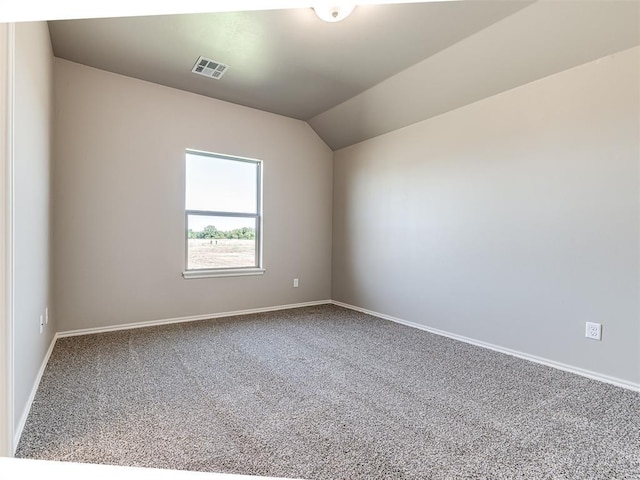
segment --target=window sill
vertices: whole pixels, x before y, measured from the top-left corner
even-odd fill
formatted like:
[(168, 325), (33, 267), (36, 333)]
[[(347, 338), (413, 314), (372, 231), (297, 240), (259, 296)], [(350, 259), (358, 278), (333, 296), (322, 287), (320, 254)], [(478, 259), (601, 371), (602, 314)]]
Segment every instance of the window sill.
[(182, 274), (185, 279), (209, 278), (220, 277), (245, 276), (252, 276), (264, 274), (266, 270), (262, 268), (245, 268), (243, 269), (213, 270), (198, 270), (186, 271)]

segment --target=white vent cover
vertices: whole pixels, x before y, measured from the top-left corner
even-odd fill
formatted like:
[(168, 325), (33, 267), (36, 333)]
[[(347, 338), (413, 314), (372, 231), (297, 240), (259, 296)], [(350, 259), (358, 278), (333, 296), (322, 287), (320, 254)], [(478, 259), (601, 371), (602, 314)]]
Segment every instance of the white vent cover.
[(197, 60), (193, 68), (192, 67), (192, 72), (197, 74), (216, 79), (220, 79), (229, 67), (228, 65), (200, 56)]

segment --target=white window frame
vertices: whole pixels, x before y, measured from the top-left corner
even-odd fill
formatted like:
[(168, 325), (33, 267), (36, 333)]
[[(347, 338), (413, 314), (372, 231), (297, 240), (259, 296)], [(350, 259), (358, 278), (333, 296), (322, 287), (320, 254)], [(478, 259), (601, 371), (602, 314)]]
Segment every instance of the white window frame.
[[(186, 158), (188, 154), (225, 160), (249, 163), (256, 165), (257, 172), (256, 179), (256, 213), (218, 211), (198, 210), (187, 210), (186, 205), (186, 174), (185, 177), (185, 214), (184, 218), (185, 250), (185, 269), (182, 276), (186, 279), (235, 276), (258, 275), (264, 274), (265, 270), (262, 266), (262, 170), (262, 161), (260, 160), (202, 151), (190, 149), (186, 149), (184, 164), (186, 173)], [(188, 215), (193, 215), (217, 217), (250, 218), (255, 218), (255, 262), (253, 266), (245, 267), (188, 269), (189, 242), (188, 244)]]

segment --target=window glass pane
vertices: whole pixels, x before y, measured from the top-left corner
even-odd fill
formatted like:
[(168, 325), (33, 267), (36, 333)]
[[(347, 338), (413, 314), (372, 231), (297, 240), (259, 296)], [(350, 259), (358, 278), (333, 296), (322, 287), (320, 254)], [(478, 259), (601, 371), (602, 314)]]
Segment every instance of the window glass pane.
[(250, 213), (257, 214), (257, 163), (225, 159), (202, 155), (186, 153), (186, 209), (225, 212)]
[(203, 269), (226, 268), (256, 267), (256, 218), (225, 217), (198, 215), (188, 215), (188, 227), (187, 240), (188, 244), (187, 269)]

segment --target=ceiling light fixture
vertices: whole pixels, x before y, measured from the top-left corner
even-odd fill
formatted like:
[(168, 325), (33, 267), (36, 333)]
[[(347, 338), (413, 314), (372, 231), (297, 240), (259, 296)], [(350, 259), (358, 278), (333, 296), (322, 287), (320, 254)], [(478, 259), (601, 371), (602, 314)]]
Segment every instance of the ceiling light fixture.
[(327, 22), (337, 22), (343, 20), (351, 14), (355, 8), (355, 4), (335, 4), (330, 2), (328, 3), (325, 2), (320, 4), (315, 5), (313, 9), (319, 18)]

